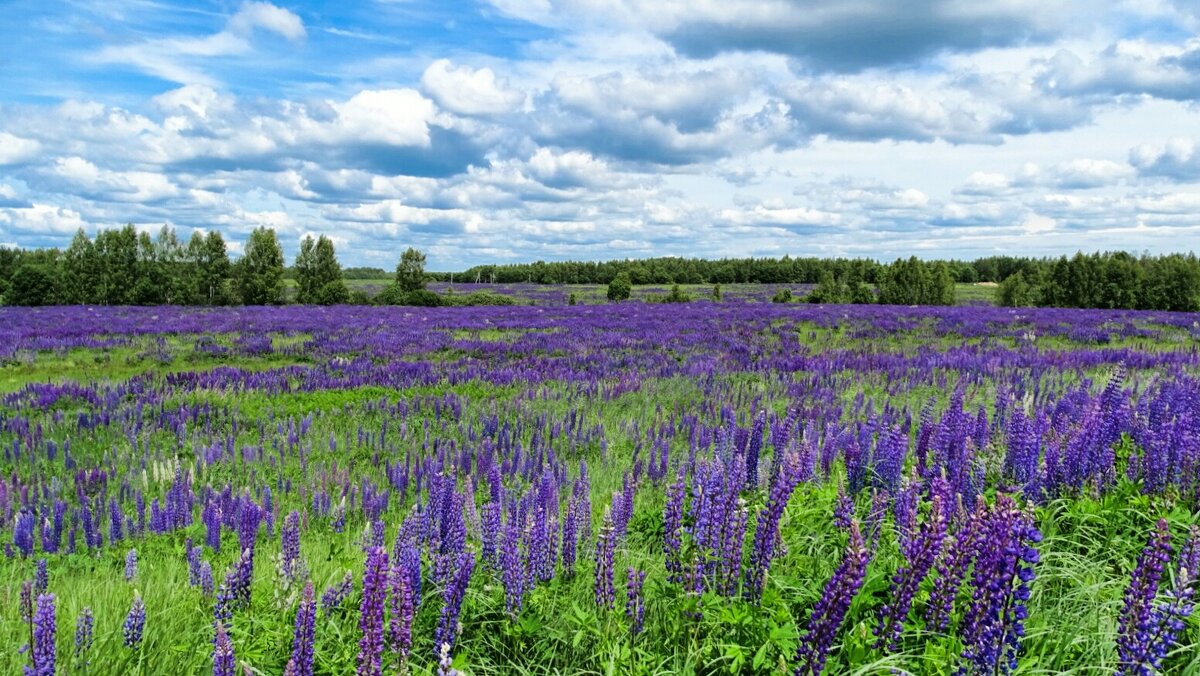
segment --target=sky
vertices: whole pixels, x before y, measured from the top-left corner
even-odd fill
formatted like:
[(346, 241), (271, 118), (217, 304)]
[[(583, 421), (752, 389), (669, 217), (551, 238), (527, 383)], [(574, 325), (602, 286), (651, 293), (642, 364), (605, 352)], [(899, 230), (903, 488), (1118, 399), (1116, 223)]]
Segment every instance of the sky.
[(423, 249), (433, 270), (455, 270), (482, 263), (686, 256), (976, 257), (998, 254), (1047, 255), (1113, 249), (1158, 253), (1200, 249), (1200, 2), (1189, 0), (386, 0), (300, 2), (0, 1), (0, 246), (65, 246), (74, 233), (134, 223), (139, 229), (221, 230), (236, 253), (252, 228), (275, 228), (290, 259), (305, 234), (325, 234), (334, 241), (343, 264), (392, 268), (404, 247)]

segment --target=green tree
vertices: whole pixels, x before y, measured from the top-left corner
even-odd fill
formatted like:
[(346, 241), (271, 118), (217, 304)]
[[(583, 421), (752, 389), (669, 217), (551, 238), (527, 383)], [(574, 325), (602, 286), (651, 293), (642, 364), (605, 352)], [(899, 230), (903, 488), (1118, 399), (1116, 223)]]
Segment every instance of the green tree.
[(243, 304), (250, 305), (262, 305), (281, 304), (284, 300), (284, 284), (283, 280), (284, 264), (283, 251), (274, 230), (265, 226), (254, 229), (246, 244), (244, 254), (234, 266), (234, 274), (237, 290)]
[(94, 244), (81, 227), (74, 236), (70, 245), (64, 253), (61, 280), (61, 289), (62, 299), (65, 304), (84, 304), (97, 302), (98, 296), (97, 289), (100, 276), (99, 260)]
[(48, 264), (31, 261), (26, 261), (17, 268), (13, 275), (5, 297), (7, 304), (17, 306), (40, 306), (56, 303), (55, 272)]
[(99, 303), (109, 305), (129, 305), (134, 303), (142, 270), (139, 261), (138, 235), (132, 223), (115, 230), (103, 230), (98, 233), (94, 243), (99, 269), (99, 275), (96, 298)]
[(999, 285), (997, 292), (997, 303), (1002, 306), (1009, 307), (1028, 307), (1034, 305), (1036, 299), (1035, 290), (1026, 279), (1023, 273), (1017, 272), (1004, 279)]
[(613, 278), (608, 285), (607, 290), (607, 298), (609, 301), (616, 302), (629, 299), (632, 291), (632, 283), (628, 272), (621, 272)]
[(300, 250), (295, 263), (297, 286), (296, 302), (303, 304), (334, 304), (345, 303), (349, 298), (349, 291), (343, 280), (341, 267), (337, 260), (333, 242), (322, 234), (316, 241), (309, 235), (302, 240)]
[(401, 254), (395, 273), (395, 281), (401, 291), (408, 292), (423, 290), (426, 284), (425, 264), (427, 259), (424, 254), (414, 248), (410, 247)]

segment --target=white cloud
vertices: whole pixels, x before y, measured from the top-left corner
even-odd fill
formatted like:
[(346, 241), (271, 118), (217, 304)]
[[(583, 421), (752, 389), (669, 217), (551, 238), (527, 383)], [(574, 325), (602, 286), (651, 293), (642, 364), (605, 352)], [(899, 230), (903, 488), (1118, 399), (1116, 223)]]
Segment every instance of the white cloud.
[(525, 96), (519, 92), (508, 89), (505, 82), (498, 80), (490, 68), (473, 69), (464, 65), (456, 67), (447, 59), (439, 59), (428, 65), (421, 78), (422, 86), (442, 107), (453, 112), (468, 115), (479, 115), (500, 114), (513, 110), (523, 102)]
[(15, 164), (34, 158), (40, 152), (41, 146), (36, 140), (23, 138), (4, 132), (0, 132), (0, 165)]

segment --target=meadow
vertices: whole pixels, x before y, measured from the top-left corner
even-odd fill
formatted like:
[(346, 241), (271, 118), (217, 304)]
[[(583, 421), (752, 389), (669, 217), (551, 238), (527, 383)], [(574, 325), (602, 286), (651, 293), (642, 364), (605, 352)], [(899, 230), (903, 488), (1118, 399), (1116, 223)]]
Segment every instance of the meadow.
[(1200, 321), (1195, 314), (1089, 310), (776, 304), (735, 298), (665, 306), (641, 303), (475, 307), (0, 308), (0, 672), (40, 674), (382, 674), (1200, 674), (1200, 623), (1192, 614), (1200, 565)]

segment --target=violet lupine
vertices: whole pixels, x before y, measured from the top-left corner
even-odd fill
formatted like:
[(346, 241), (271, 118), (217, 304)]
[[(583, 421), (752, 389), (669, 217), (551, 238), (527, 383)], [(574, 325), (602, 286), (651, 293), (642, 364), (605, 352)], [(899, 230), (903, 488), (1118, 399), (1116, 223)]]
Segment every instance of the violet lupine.
[(29, 580), (22, 581), (19, 596), (19, 608), (22, 621), (28, 624), (32, 622), (35, 608), (34, 601), (35, 596), (34, 591), (34, 583)]
[[(755, 416), (746, 448), (745, 459), (745, 488), (750, 489), (756, 488), (758, 484), (758, 472), (759, 460), (766, 423), (766, 411), (762, 410)], [(780, 449), (776, 449), (778, 453)]]
[(145, 606), (139, 594), (135, 591), (134, 600), (123, 624), (123, 637), (125, 647), (136, 649), (140, 648), (143, 638), (146, 616)]
[(213, 676), (236, 676), (236, 662), (233, 645), (223, 623), (217, 622), (215, 626), (215, 633), (213, 653)]
[(849, 539), (841, 563), (825, 587), (824, 592), (811, 613), (806, 631), (802, 637), (797, 656), (798, 665), (794, 672), (796, 676), (819, 675), (824, 669), (828, 655), (852, 602), (862, 585), (870, 557), (862, 537), (857, 521), (851, 521)]
[(845, 494), (839, 487), (839, 493), (834, 511), (834, 522), (837, 527), (842, 530), (848, 530), (854, 520), (856, 510), (853, 498)]
[(353, 575), (349, 572), (347, 572), (340, 583), (332, 584), (323, 592), (320, 603), (320, 607), (324, 612), (328, 613), (341, 606), (353, 589)]
[(955, 601), (962, 583), (978, 553), (982, 523), (987, 509), (981, 499), (975, 510), (969, 513), (959, 509), (959, 525), (958, 530), (935, 565), (937, 573), (924, 615), (925, 626), (928, 630), (942, 632), (948, 628)]
[(606, 510), (601, 528), (597, 538), (594, 557), (594, 595), (597, 606), (611, 610), (615, 602), (614, 575), (613, 561), (616, 541), (612, 519), (611, 512)]
[(452, 648), (460, 631), (459, 620), (462, 605), (475, 563), (474, 553), (467, 551), (460, 554), (456, 563), (452, 577), (448, 582), (443, 592), (443, 605), (434, 638), (435, 645), (449, 644)]
[(40, 595), (47, 592), (49, 584), (48, 563), (47, 559), (42, 558), (37, 561), (36, 565), (34, 581), (34, 592)]
[(500, 562), (501, 566), (501, 576), (505, 591), (505, 607), (508, 614), (515, 617), (522, 609), (527, 576), (524, 563), (520, 553), (521, 530), (517, 512), (512, 511), (505, 525), (501, 542)]
[(33, 514), (27, 508), (22, 508), (16, 517), (13, 533), (13, 543), (25, 558), (33, 555), (34, 549), (34, 531), (35, 519)]
[(890, 602), (880, 609), (878, 625), (876, 631), (876, 648), (886, 647), (890, 652), (896, 650), (915, 595), (921, 583), (928, 575), (941, 551), (948, 523), (941, 495), (933, 495), (930, 511), (916, 536), (901, 542), (901, 548), (905, 561), (893, 577), (890, 592)]
[(442, 643), (438, 648), (438, 667), (437, 676), (459, 676), (459, 672), (451, 667), (453, 663), (450, 656), (451, 646), (449, 643)]
[(664, 526), (664, 552), (668, 581), (677, 584), (683, 581), (682, 539), (684, 507), (684, 502), (686, 490), (686, 472), (681, 467), (675, 480), (668, 488), (663, 518)]
[(403, 659), (407, 658), (412, 646), (412, 627), (414, 615), (414, 600), (408, 572), (394, 565), (390, 572), (389, 581), (391, 587), (389, 636), (391, 649)]
[(962, 631), (964, 665), (960, 673), (999, 675), (1010, 673), (1016, 669), (1030, 592), (1029, 586), (1035, 578), (1034, 566), (1040, 561), (1039, 553), (1035, 546), (1042, 538), (1040, 531), (1034, 526), (1032, 516), (1018, 507), (1010, 496), (999, 495), (983, 526), (981, 536), (986, 546), (981, 547), (975, 563), (972, 579), (972, 603), (965, 613)]
[(379, 676), (382, 672), (382, 655), (384, 644), (384, 614), (387, 594), (388, 556), (384, 547), (373, 547), (368, 553), (363, 576), (363, 591), (360, 609), (359, 627), (363, 634), (359, 644), (359, 651), (356, 662), (359, 676)]
[(189, 574), (189, 586), (199, 586), (201, 573), (202, 551), (202, 547), (196, 546), (186, 548)]
[(767, 571), (779, 545), (779, 528), (785, 508), (800, 480), (800, 459), (796, 453), (788, 453), (783, 457), (772, 483), (766, 503), (759, 513), (749, 564), (746, 571), (743, 595), (748, 602), (757, 603), (761, 600)]
[(33, 621), (31, 654), (32, 670), (26, 669), (25, 676), (54, 676), (56, 667), (56, 617), (55, 596), (51, 594), (43, 594), (38, 596)]
[(313, 676), (313, 671), (316, 607), (313, 584), (310, 579), (306, 584), (297, 612), (294, 624), (294, 632), (292, 652), (288, 667), (294, 676)]
[(90, 607), (84, 607), (77, 616), (74, 640), (73, 660), (76, 670), (84, 672), (89, 671), (91, 660), (91, 651), (94, 644), (94, 617)]
[(215, 501), (210, 501), (205, 504), (202, 513), (202, 520), (205, 525), (206, 532), (205, 544), (215, 553), (220, 553), (221, 547), (222, 516), (220, 508)]
[(300, 513), (292, 510), (285, 519), (282, 528), (280, 529), (281, 541), (282, 571), (287, 579), (294, 581), (303, 576), (304, 572), (303, 564), (300, 558)]
[(732, 597), (737, 593), (742, 570), (743, 550), (748, 513), (745, 500), (738, 496), (735, 508), (729, 513), (723, 535), (721, 563), (718, 569), (719, 573), (719, 578), (717, 582), (717, 590), (725, 596)]
[(131, 548), (127, 553), (125, 559), (124, 577), (127, 582), (132, 582), (137, 575), (138, 567), (138, 557), (136, 548)]
[(642, 591), (647, 572), (630, 567), (627, 570), (626, 598), (625, 614), (630, 623), (631, 633), (635, 636), (641, 633), (643, 629), (645, 606), (645, 602)]
[(1126, 591), (1122, 610), (1118, 620), (1117, 650), (1119, 663), (1118, 674), (1155, 674), (1161, 661), (1161, 656), (1156, 655), (1155, 637), (1159, 634), (1162, 617), (1157, 606), (1160, 585), (1172, 551), (1171, 538), (1168, 522), (1160, 518), (1147, 544), (1139, 556), (1130, 584)]
[(205, 596), (213, 596), (215, 584), (211, 564), (207, 561), (202, 561), (200, 565), (198, 576), (198, 585)]

